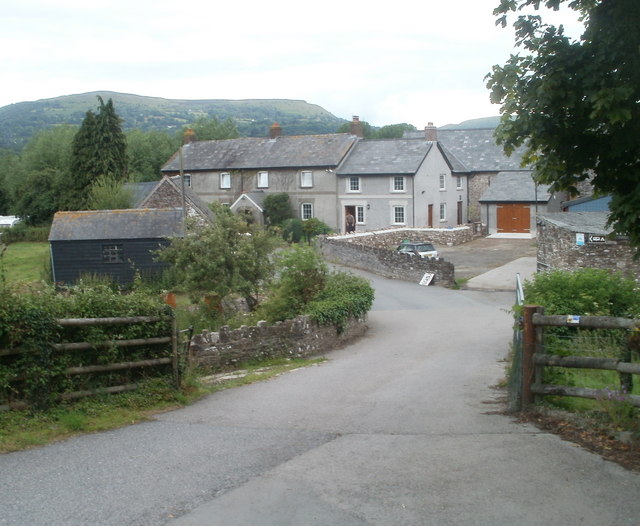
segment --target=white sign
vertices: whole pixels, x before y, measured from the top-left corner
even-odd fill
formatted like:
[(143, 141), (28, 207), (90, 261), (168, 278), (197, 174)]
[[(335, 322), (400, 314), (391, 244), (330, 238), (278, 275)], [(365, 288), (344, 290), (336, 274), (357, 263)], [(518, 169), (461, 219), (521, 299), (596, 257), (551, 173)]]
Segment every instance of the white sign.
[(584, 233), (576, 233), (576, 245), (579, 246), (583, 246), (585, 243), (585, 237)]
[(435, 274), (433, 273), (425, 273), (420, 282), (419, 283), (420, 285), (427, 286), (430, 284)]

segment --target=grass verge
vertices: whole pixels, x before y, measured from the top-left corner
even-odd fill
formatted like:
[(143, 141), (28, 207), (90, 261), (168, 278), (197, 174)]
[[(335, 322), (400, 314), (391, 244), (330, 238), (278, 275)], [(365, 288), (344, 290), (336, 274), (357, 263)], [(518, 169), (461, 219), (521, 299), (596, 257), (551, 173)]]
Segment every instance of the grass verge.
[(211, 393), (272, 378), (291, 370), (321, 363), (324, 358), (311, 359), (281, 359), (244, 366), (240, 372), (204, 377), (195, 371), (185, 375), (184, 384), (180, 390), (176, 390), (167, 379), (154, 379), (146, 382), (136, 391), (114, 395), (105, 395), (87, 398), (60, 406), (47, 412), (15, 411), (0, 412), (0, 454), (41, 446), (78, 435), (114, 429), (151, 419), (153, 415), (187, 405)]
[(41, 280), (49, 257), (49, 244), (45, 242), (18, 242), (8, 245), (0, 263), (3, 265), (6, 279), (8, 283), (19, 282), (31, 282)]

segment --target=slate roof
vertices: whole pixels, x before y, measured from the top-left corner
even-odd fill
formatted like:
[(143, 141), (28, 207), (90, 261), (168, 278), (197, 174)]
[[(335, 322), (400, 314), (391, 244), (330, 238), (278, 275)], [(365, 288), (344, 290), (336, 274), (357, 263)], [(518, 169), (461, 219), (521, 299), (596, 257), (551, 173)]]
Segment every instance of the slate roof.
[(335, 172), (339, 175), (415, 175), (434, 143), (409, 139), (383, 139), (359, 141)]
[(541, 218), (559, 227), (578, 233), (588, 233), (602, 235), (608, 235), (614, 230), (610, 227), (607, 227), (606, 224), (609, 216), (609, 212), (559, 212), (557, 213), (549, 213), (540, 215)]
[(141, 204), (158, 185), (159, 181), (152, 181), (148, 182), (128, 183), (124, 185), (125, 190), (131, 192), (132, 196), (132, 206), (135, 208), (139, 208)]
[[(291, 136), (282, 136), (275, 138), (246, 138), (195, 142), (182, 146), (184, 171), (257, 169), (296, 168), (330, 166), (337, 166), (356, 141), (358, 137), (348, 134), (327, 134), (325, 135)], [(179, 157), (176, 153), (162, 168), (163, 172), (175, 172), (179, 170)]]
[[(523, 149), (517, 150), (508, 158), (502, 148), (496, 144), (494, 134), (495, 128), (454, 129), (440, 128), (437, 131), (437, 139), (445, 151), (453, 155), (460, 164), (452, 172), (489, 172), (522, 170), (521, 163)], [(415, 132), (405, 132), (405, 137), (415, 140), (425, 140), (425, 132), (420, 130)]]
[(549, 185), (535, 185), (531, 172), (500, 172), (491, 179), (491, 184), (485, 191), (479, 201), (482, 202), (548, 202), (551, 197), (549, 190)]
[(49, 241), (96, 240), (127, 239), (160, 239), (184, 235), (182, 209), (128, 209), (124, 210), (109, 210), (87, 211), (57, 212), (54, 216), (49, 236)]
[(260, 190), (256, 191), (248, 192), (241, 194), (231, 206), (231, 210), (235, 210), (238, 206), (243, 205), (248, 203), (258, 208), (260, 212), (264, 212), (264, 200), (267, 194), (263, 191)]

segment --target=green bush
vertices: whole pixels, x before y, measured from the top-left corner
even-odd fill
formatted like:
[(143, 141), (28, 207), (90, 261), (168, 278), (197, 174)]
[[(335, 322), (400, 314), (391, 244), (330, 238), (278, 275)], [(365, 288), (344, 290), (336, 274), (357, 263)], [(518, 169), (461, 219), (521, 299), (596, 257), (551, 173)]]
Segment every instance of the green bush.
[(287, 220), (293, 218), (293, 211), (290, 200), (289, 194), (285, 193), (276, 193), (265, 196), (263, 204), (264, 206), (264, 213), (267, 224), (273, 227), (282, 225)]
[(313, 320), (322, 325), (335, 325), (340, 333), (344, 329), (349, 318), (363, 318), (371, 308), (374, 298), (374, 290), (367, 280), (349, 273), (337, 272), (329, 275), (324, 288), (307, 306), (304, 312)]
[[(614, 317), (640, 318), (640, 290), (635, 281), (619, 274), (600, 269), (585, 268), (572, 271), (559, 270), (536, 274), (533, 280), (525, 282), (525, 304), (544, 306), (544, 314), (549, 315), (608, 316)], [(597, 329), (592, 330), (576, 327), (546, 327), (545, 332), (545, 352), (551, 354), (611, 357), (629, 361), (630, 357), (626, 331)], [(615, 375), (611, 373), (547, 367), (545, 371), (545, 383), (554, 383), (597, 388), (606, 385), (608, 381), (615, 380)], [(516, 316), (521, 315), (521, 307), (516, 307)]]
[(640, 291), (635, 281), (619, 274), (600, 269), (585, 268), (573, 271), (565, 271), (559, 270), (536, 274), (534, 279), (525, 283), (525, 303), (534, 304), (544, 306), (546, 315), (565, 314), (600, 316), (629, 317), (640, 317)]
[(304, 232), (303, 225), (303, 221), (299, 219), (292, 218), (287, 220), (282, 223), (282, 237), (287, 241), (293, 243), (299, 243), (302, 239)]
[[(81, 283), (61, 294), (50, 287), (45, 287), (38, 290), (14, 290), (6, 286), (0, 286), (0, 349), (16, 352), (0, 358), (0, 404), (16, 399), (26, 399), (36, 408), (47, 408), (63, 391), (94, 389), (118, 383), (129, 383), (140, 378), (143, 370), (134, 370), (86, 375), (66, 376), (65, 369), (71, 367), (132, 361), (168, 356), (167, 347), (145, 346), (129, 348), (99, 346), (89, 350), (57, 352), (53, 350), (53, 344), (68, 342), (99, 342), (118, 339), (140, 339), (169, 334), (172, 312), (157, 296), (133, 292), (123, 296), (105, 283)], [(163, 321), (147, 324), (62, 327), (55, 320), (59, 318), (94, 318), (127, 316), (163, 316)], [(144, 374), (167, 374), (166, 365), (162, 371), (147, 369)]]
[(41, 226), (37, 227), (33, 226), (29, 226), (21, 222), (10, 228), (4, 229), (0, 231), (2, 243), (9, 244), (19, 242), (47, 242), (48, 240), (50, 230), (50, 226)]
[(266, 319), (271, 322), (292, 318), (302, 313), (306, 305), (315, 298), (324, 287), (328, 270), (326, 265), (316, 250), (312, 247), (296, 245), (279, 253), (275, 258), (276, 271), (277, 277), (271, 286), (269, 298), (262, 306), (261, 312), (263, 312)]

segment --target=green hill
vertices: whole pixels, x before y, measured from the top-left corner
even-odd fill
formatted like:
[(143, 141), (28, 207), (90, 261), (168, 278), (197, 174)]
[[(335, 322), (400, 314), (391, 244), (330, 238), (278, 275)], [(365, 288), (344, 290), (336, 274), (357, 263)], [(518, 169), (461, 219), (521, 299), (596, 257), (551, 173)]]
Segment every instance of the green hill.
[(117, 113), (123, 120), (123, 129), (178, 131), (201, 116), (215, 117), (221, 121), (232, 118), (242, 136), (265, 136), (271, 124), (278, 121), (286, 135), (296, 135), (334, 133), (346, 120), (336, 117), (319, 106), (300, 100), (272, 99), (228, 100), (213, 99), (209, 100), (178, 100), (102, 91), (11, 104), (0, 108), (0, 148), (20, 149), (37, 130), (61, 124), (81, 124), (87, 111), (96, 109), (99, 104), (96, 96), (100, 96), (105, 100), (112, 99)]

